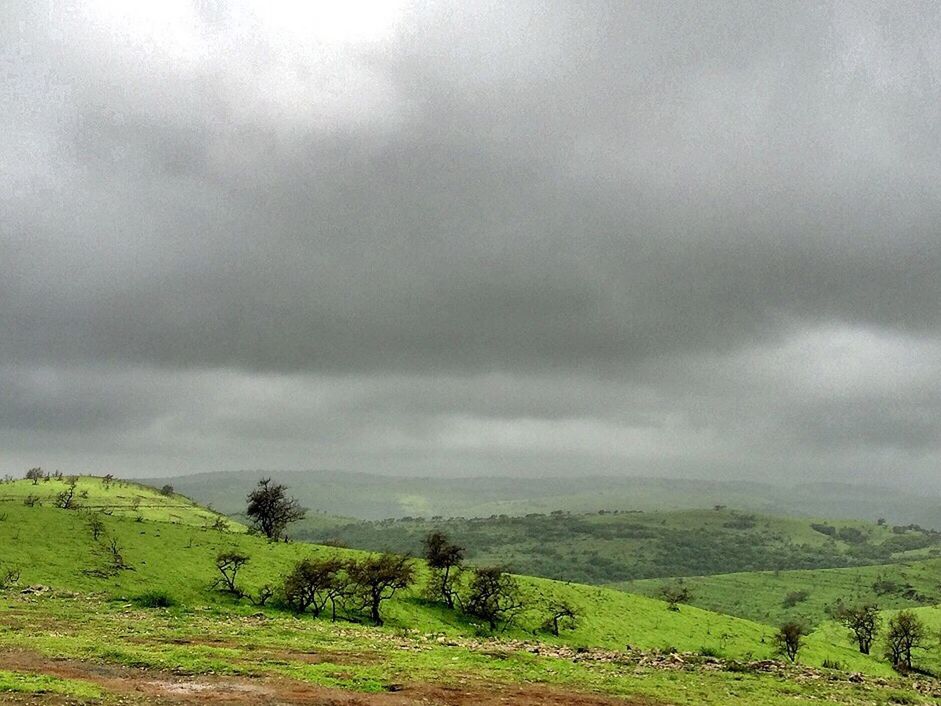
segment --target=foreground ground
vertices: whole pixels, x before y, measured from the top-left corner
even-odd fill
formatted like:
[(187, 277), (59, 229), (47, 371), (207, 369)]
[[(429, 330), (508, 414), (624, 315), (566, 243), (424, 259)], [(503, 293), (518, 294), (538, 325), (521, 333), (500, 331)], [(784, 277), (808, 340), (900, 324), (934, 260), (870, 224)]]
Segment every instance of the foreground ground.
[(941, 688), (935, 680), (860, 675), (844, 671), (785, 666), (771, 661), (734, 662), (688, 654), (582, 649), (509, 640), (461, 638), (403, 630), (370, 628), (240, 610), (139, 609), (128, 603), (29, 587), (26, 593), (7, 594), (0, 604), (0, 693), (0, 700), (9, 703), (113, 704), (358, 704), (363, 706), (541, 704), (603, 705), (608, 704), (748, 705), (871, 704), (929, 704), (941, 701)]

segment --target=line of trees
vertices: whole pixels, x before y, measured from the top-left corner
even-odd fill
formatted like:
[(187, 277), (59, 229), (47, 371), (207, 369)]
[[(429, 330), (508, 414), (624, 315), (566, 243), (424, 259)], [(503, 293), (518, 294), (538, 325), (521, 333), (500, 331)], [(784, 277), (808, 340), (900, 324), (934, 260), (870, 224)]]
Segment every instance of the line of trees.
[[(928, 635), (927, 625), (911, 610), (901, 610), (892, 615), (885, 624), (883, 641), (884, 656), (900, 673), (914, 670), (913, 652), (917, 649), (925, 646)], [(867, 602), (848, 605), (839, 602), (829, 610), (831, 617), (845, 627), (856, 644), (859, 652), (866, 655), (870, 654), (878, 636), (883, 630), (880, 620), (879, 608), (875, 603)], [(775, 635), (775, 641), (780, 652), (792, 662), (796, 660), (808, 631), (800, 621), (787, 621), (781, 625)]]

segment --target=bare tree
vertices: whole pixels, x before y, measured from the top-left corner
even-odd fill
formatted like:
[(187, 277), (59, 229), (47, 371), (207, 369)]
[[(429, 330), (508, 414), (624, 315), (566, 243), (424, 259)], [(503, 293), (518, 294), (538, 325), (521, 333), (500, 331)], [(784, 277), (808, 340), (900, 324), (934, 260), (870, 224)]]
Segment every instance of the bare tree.
[(786, 656), (789, 661), (795, 662), (799, 651), (803, 643), (803, 637), (807, 634), (807, 630), (801, 623), (794, 621), (788, 621), (780, 626), (775, 636), (775, 641), (781, 653)]
[(524, 607), (518, 583), (514, 577), (506, 572), (502, 567), (493, 566), (475, 568), (470, 584), (467, 595), (463, 602), (463, 610), (469, 615), (486, 621), (491, 631), (495, 630), (501, 621), (505, 628)]
[(560, 630), (564, 628), (573, 629), (577, 623), (578, 617), (577, 611), (568, 601), (559, 601), (551, 602), (548, 607), (549, 615), (543, 627), (547, 629), (555, 636), (559, 636)]
[(902, 671), (909, 671), (913, 668), (912, 650), (921, 646), (926, 636), (927, 632), (925, 625), (919, 617), (911, 611), (904, 610), (896, 613), (887, 623), (885, 654), (895, 668)]
[(92, 513), (87, 516), (86, 524), (92, 536), (93, 540), (97, 541), (103, 533), (105, 529), (104, 523), (99, 514), (97, 513)]
[(423, 541), (425, 558), (432, 571), (427, 588), (428, 597), (438, 600), (442, 600), (449, 608), (454, 609), (457, 595), (457, 582), (465, 551), (464, 547), (452, 543), (442, 531), (433, 531), (427, 535)]
[(831, 612), (833, 618), (849, 629), (857, 643), (860, 653), (868, 655), (879, 627), (879, 607), (872, 603), (863, 603), (852, 605), (846, 605), (839, 603)]
[(215, 565), (221, 576), (217, 578), (213, 584), (213, 587), (220, 587), (227, 592), (232, 594), (239, 598), (244, 597), (244, 592), (237, 586), (237, 576), (239, 572), (249, 560), (248, 556), (235, 550), (220, 553), (216, 558)]
[(272, 541), (277, 541), (281, 539), (288, 525), (303, 518), (306, 514), (306, 510), (300, 506), (296, 499), (286, 495), (287, 487), (281, 484), (272, 484), (271, 479), (267, 478), (259, 481), (257, 486), (247, 497), (247, 508), (246, 512), (254, 527)]
[(362, 607), (369, 610), (370, 616), (375, 625), (381, 625), (383, 621), (380, 612), (381, 603), (393, 597), (397, 590), (408, 588), (414, 582), (415, 568), (413, 560), (407, 556), (385, 552), (356, 561), (348, 562), (346, 569), (352, 590), (359, 597)]

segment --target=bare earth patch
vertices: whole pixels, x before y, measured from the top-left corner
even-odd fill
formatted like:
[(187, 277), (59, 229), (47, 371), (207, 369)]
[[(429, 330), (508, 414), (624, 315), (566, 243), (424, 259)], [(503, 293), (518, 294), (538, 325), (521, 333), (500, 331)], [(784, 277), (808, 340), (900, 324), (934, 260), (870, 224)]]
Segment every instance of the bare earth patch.
[[(424, 683), (404, 684), (389, 692), (369, 694), (319, 686), (291, 679), (206, 676), (184, 677), (154, 670), (133, 668), (71, 659), (51, 659), (33, 651), (0, 651), (0, 669), (48, 675), (94, 683), (109, 694), (106, 703), (172, 705), (214, 705), (247, 706), (251, 705), (384, 706), (654, 706), (654, 702), (646, 700), (630, 700), (574, 692), (537, 685), (488, 684), (472, 681), (455, 686)], [(65, 697), (10, 695), (0, 694), (0, 703), (35, 704), (63, 704), (82, 703)]]

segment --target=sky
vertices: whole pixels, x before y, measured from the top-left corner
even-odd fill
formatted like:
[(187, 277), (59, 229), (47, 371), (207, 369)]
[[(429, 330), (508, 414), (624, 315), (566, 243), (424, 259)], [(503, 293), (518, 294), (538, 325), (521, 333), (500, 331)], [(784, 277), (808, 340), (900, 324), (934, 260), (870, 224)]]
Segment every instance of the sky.
[(131, 477), (242, 469), (327, 469), (415, 475), (629, 475), (786, 481), (836, 480), (941, 489), (941, 6), (931, 2), (458, 2), (254, 0), (140, 3), (23, 1), (0, 3), (0, 473), (20, 474), (30, 466)]

